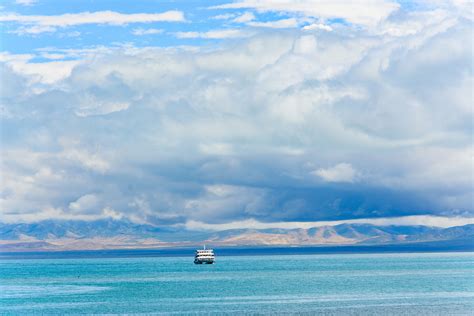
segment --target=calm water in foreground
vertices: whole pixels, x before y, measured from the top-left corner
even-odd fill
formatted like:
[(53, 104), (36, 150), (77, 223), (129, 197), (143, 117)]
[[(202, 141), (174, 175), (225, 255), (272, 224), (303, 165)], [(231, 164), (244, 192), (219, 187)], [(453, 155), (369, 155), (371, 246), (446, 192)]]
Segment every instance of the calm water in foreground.
[(119, 313), (166, 314), (170, 313), (183, 314), (267, 314), (392, 315), (474, 315), (474, 253), (382, 254), (289, 255), (281, 256), (219, 256), (215, 265), (193, 265), (192, 252), (189, 257), (26, 259), (0, 259), (0, 314), (75, 314), (88, 313), (115, 314)]

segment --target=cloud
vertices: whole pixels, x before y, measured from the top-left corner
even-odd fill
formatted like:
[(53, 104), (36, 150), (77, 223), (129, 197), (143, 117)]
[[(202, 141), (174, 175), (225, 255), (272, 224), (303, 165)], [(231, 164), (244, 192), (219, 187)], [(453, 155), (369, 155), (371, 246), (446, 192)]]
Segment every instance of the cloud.
[(205, 187), (205, 194), (197, 198), (191, 199), (185, 201), (185, 208), (192, 217), (196, 219), (202, 218), (206, 218), (215, 222), (218, 222), (225, 218), (234, 217), (252, 216), (263, 211), (268, 207), (265, 204), (265, 196), (266, 192), (264, 189), (244, 187), (245, 186), (221, 185), (209, 185)]
[(281, 1), (261, 0), (243, 0), (211, 7), (214, 9), (244, 9), (242, 8), (254, 9), (260, 12), (281, 12), (293, 14), (301, 14), (308, 17), (312, 17), (324, 19), (332, 19), (341, 18), (351, 23), (369, 26), (372, 26), (386, 19), (392, 13), (399, 9), (399, 4), (392, 1), (348, 1), (310, 0), (295, 1), (285, 0)]
[(69, 208), (72, 212), (76, 212), (80, 213), (85, 212), (89, 212), (92, 211), (93, 213), (98, 206), (99, 201), (97, 197), (93, 194), (87, 194), (82, 196), (75, 201), (69, 204)]
[(44, 32), (52, 32), (59, 28), (69, 27), (74, 26), (92, 24), (123, 25), (137, 23), (170, 22), (185, 22), (184, 13), (180, 11), (169, 11), (161, 13), (143, 13), (127, 14), (110, 11), (98, 11), (96, 12), (90, 12), (70, 13), (59, 15), (34, 15), (4, 14), (0, 15), (0, 22), (14, 22), (23, 25), (14, 32), (20, 34), (36, 34)]
[(19, 5), (26, 6), (30, 6), (35, 4), (39, 1), (35, 0), (15, 0), (15, 3)]
[(98, 154), (90, 151), (78, 149), (76, 141), (70, 141), (66, 139), (62, 139), (61, 143), (64, 149), (60, 154), (56, 155), (57, 156), (75, 163), (79, 163), (83, 168), (91, 170), (100, 174), (106, 173), (110, 168), (110, 163), (106, 159), (102, 157)]
[(303, 30), (307, 30), (308, 31), (313, 30), (317, 30), (319, 29), (327, 31), (331, 31), (333, 30), (330, 26), (320, 23), (312, 23), (314, 24), (310, 24), (303, 27)]
[(324, 169), (324, 168), (319, 169), (312, 172), (312, 174), (316, 175), (320, 177), (325, 181), (330, 182), (354, 182), (357, 174), (356, 170), (354, 170), (351, 164), (345, 163), (340, 163), (332, 167)]
[(211, 19), (216, 20), (228, 20), (236, 17), (236, 14), (232, 13), (225, 13), (227, 14), (222, 14), (216, 15), (212, 17), (211, 18)]
[[(132, 45), (86, 47), (75, 49), (46, 48), (26, 55), (0, 54), (3, 83), (0, 93), (2, 136), (2, 184), (0, 202), (2, 220), (14, 221), (56, 218), (119, 216), (139, 222), (183, 224), (192, 220), (215, 225), (252, 220), (263, 223), (332, 221), (413, 216), (432, 216), (472, 218), (472, 99), (472, 24), (454, 10), (441, 12), (422, 11), (417, 14), (401, 11), (371, 29), (351, 25), (333, 26), (332, 32), (314, 32), (295, 28), (282, 31), (265, 28), (244, 29), (248, 37), (193, 47), (136, 47)], [(98, 198), (97, 213), (74, 213), (68, 206), (89, 193)], [(234, 34), (199, 32), (185, 35), (193, 37), (222, 38)], [(65, 59), (36, 60), (44, 53), (62, 55)]]
[(255, 15), (251, 12), (244, 12), (244, 13), (233, 19), (232, 22), (237, 23), (246, 23), (251, 21), (255, 19)]
[(137, 36), (152, 35), (164, 33), (162, 29), (148, 28), (150, 29), (137, 28), (132, 30), (132, 34)]
[[(22, 75), (27, 77), (30, 83), (36, 83), (51, 84), (67, 78), (71, 73), (74, 67), (78, 65), (81, 62), (77, 60), (56, 60), (43, 63), (41, 62), (30, 62), (34, 55), (14, 55), (6, 53), (0, 55), (0, 60), (2, 59), (8, 62), (8, 66), (17, 73), (21, 73)], [(44, 56), (49, 59), (50, 55)]]
[(292, 28), (297, 27), (300, 23), (297, 19), (293, 18), (287, 18), (289, 19), (284, 19), (266, 22), (251, 22), (247, 23), (247, 25), (255, 27), (259, 27), (278, 28)]
[(249, 219), (241, 221), (236, 221), (220, 224), (211, 224), (193, 220), (187, 221), (185, 224), (186, 229), (190, 230), (215, 231), (220, 231), (236, 229), (307, 229), (315, 227), (330, 226), (345, 224), (371, 224), (381, 226), (399, 225), (403, 226), (418, 225), (422, 225), (447, 228), (450, 227), (461, 226), (470, 224), (474, 224), (474, 218), (452, 217), (428, 216), (423, 215), (419, 216), (410, 216), (387, 218), (368, 218), (352, 220), (328, 221), (306, 222), (260, 222), (254, 219)]
[(44, 59), (55, 60), (61, 60), (65, 59), (66, 56), (63, 54), (53, 53), (43, 52), (45, 53), (41, 53), (41, 57), (46, 58)]
[(225, 29), (221, 30), (213, 30), (205, 32), (196, 32), (192, 31), (188, 32), (177, 32), (176, 35), (177, 38), (185, 39), (194, 38), (215, 39), (238, 38), (250, 36), (247, 32), (239, 29)]
[(20, 35), (34, 35), (42, 33), (48, 33), (55, 32), (57, 29), (54, 27), (46, 25), (36, 25), (34, 26), (22, 26), (12, 31), (10, 31), (10, 33)]

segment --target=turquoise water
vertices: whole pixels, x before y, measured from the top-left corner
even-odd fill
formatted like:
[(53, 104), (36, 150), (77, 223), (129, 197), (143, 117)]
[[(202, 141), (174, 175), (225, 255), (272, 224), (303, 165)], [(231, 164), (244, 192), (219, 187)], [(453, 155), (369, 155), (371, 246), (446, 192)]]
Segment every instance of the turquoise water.
[(474, 253), (441, 253), (436, 254), (359, 254), (260, 256), (219, 256), (215, 265), (194, 265), (192, 257), (121, 258), (0, 260), (0, 314), (79, 314), (86, 313), (115, 314), (119, 313), (138, 314), (261, 314), (390, 315), (474, 315)]

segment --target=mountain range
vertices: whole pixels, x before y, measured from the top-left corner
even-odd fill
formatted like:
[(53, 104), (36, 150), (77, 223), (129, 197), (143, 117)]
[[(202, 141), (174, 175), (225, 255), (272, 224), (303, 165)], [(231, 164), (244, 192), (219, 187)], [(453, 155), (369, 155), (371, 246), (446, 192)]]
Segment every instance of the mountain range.
[(149, 249), (169, 247), (193, 247), (206, 244), (216, 247), (251, 246), (325, 246), (356, 245), (360, 246), (381, 245), (412, 245), (424, 243), (447, 243), (472, 245), (474, 240), (474, 225), (469, 225), (445, 228), (426, 226), (378, 226), (370, 224), (344, 224), (333, 226), (324, 226), (305, 229), (236, 229), (221, 231), (190, 231), (172, 227), (163, 228), (145, 224), (138, 224), (122, 220), (105, 219), (94, 221), (57, 221), (51, 220), (34, 223), (12, 224), (0, 223), (0, 251), (7, 252), (11, 251), (72, 250), (127, 249)]

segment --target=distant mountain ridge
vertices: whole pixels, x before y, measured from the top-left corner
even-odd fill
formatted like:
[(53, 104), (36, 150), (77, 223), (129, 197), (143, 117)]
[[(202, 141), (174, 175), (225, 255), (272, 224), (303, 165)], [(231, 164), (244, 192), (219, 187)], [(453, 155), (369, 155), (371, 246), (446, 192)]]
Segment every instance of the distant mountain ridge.
[(236, 229), (214, 232), (188, 231), (176, 228), (166, 228), (120, 220), (105, 219), (94, 221), (55, 221), (51, 220), (34, 223), (22, 224), (10, 224), (0, 223), (0, 251), (52, 250), (118, 249), (176, 247), (183, 247), (200, 245), (204, 243), (215, 246), (295, 246), (378, 245), (443, 242), (469, 243), (474, 241), (474, 224), (447, 228), (424, 226), (378, 226), (370, 224), (342, 224), (334, 226), (324, 226), (305, 229)]
[(140, 236), (154, 236), (161, 230), (151, 225), (134, 224), (133, 222), (120, 220), (104, 219), (105, 220), (87, 221), (59, 221), (49, 220), (33, 223), (8, 224), (0, 223), (0, 240), (19, 239), (20, 235), (27, 235), (42, 240), (50, 237), (54, 238), (75, 237), (94, 237), (99, 236), (104, 237), (108, 237), (120, 235)]

